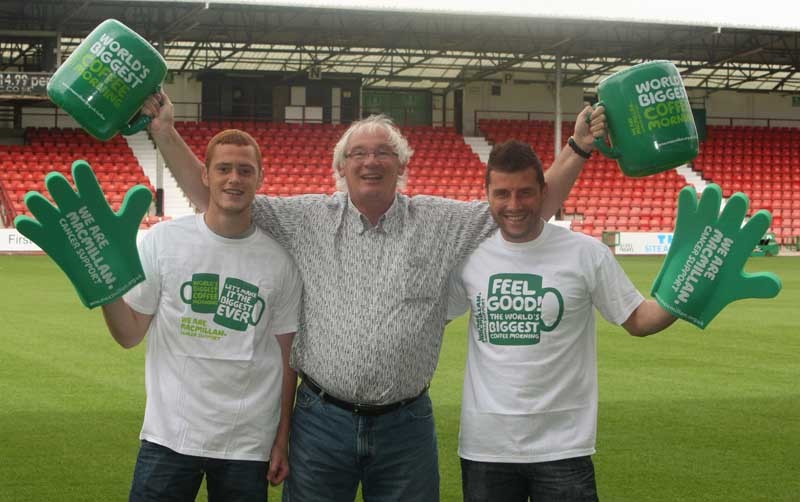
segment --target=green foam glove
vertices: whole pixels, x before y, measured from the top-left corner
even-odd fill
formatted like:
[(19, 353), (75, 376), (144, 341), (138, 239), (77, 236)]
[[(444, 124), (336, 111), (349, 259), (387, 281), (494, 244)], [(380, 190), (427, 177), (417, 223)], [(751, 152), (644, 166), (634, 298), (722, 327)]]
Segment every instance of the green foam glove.
[(111, 302), (145, 279), (136, 244), (136, 237), (139, 225), (153, 197), (147, 187), (138, 185), (128, 190), (118, 214), (111, 209), (91, 168), (86, 161), (78, 160), (71, 165), (77, 194), (62, 173), (52, 172), (45, 177), (45, 184), (57, 206), (52, 205), (40, 192), (28, 192), (24, 199), (24, 203), (36, 219), (25, 216), (15, 217), (15, 225), (18, 231), (34, 242), (51, 257), (70, 279), (84, 305), (91, 308)]
[(764, 210), (758, 211), (742, 226), (750, 201), (744, 193), (734, 193), (720, 215), (722, 192), (718, 185), (710, 184), (704, 191), (698, 205), (695, 189), (691, 186), (683, 187), (678, 200), (678, 213), (672, 243), (652, 288), (651, 293), (662, 307), (672, 314), (701, 328), (705, 328), (716, 315), (729, 303), (743, 298), (772, 298), (781, 290), (781, 281), (775, 274), (768, 272), (750, 274), (743, 271), (743, 266), (771, 223), (771, 214)]

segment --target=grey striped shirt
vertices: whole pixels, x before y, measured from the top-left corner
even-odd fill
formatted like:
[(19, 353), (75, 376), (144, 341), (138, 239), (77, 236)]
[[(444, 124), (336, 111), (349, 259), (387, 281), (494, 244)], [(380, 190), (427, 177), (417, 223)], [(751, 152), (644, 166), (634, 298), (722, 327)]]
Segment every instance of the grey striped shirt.
[(338, 192), (331, 196), (314, 195), (280, 198), (259, 196), (254, 203), (254, 219), (257, 225), (271, 234), (294, 257), (305, 284), (300, 327), (292, 350), (292, 366), (307, 374), (332, 395), (351, 402), (386, 404), (416, 395), (430, 383), (438, 360), (447, 309), (447, 280), (449, 272), (473, 251), (495, 228), (486, 203), (467, 203), (435, 197), (397, 195), (394, 203), (374, 228), (351, 203), (346, 193)]

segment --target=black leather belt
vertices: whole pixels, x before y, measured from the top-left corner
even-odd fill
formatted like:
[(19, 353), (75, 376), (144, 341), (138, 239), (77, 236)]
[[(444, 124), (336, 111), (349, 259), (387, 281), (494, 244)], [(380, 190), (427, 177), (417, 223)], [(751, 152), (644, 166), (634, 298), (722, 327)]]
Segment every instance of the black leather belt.
[(322, 400), (333, 405), (357, 415), (370, 416), (379, 416), (396, 410), (415, 401), (427, 392), (427, 387), (418, 395), (404, 400), (384, 405), (361, 404), (348, 402), (337, 398), (329, 394), (323, 390), (310, 378), (306, 374), (301, 374), (302, 382), (304, 385)]

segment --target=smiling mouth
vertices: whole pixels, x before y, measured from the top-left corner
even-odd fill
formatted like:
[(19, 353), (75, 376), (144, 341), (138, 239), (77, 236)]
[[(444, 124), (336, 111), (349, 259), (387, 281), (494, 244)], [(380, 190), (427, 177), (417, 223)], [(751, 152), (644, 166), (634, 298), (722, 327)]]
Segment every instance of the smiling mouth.
[(245, 193), (241, 190), (231, 189), (224, 189), (223, 192), (229, 195), (233, 195), (237, 196), (242, 195)]
[(523, 221), (527, 218), (528, 214), (516, 215), (511, 215), (508, 214), (504, 215), (504, 218), (513, 222), (519, 222)]

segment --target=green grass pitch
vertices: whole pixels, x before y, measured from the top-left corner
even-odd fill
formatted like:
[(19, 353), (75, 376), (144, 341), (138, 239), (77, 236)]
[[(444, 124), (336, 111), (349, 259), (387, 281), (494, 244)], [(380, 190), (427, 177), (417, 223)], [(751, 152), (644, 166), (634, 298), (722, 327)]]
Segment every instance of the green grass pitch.
[[(605, 501), (800, 501), (800, 260), (792, 257), (752, 259), (747, 270), (773, 270), (783, 280), (783, 290), (776, 299), (740, 301), (729, 306), (703, 331), (680, 321), (667, 331), (645, 339), (631, 337), (601, 319), (598, 324), (600, 403), (596, 467), (600, 498)], [(80, 304), (70, 284), (49, 258), (41, 256), (0, 256), (0, 501), (126, 501), (138, 444), (138, 434), (144, 409), (143, 345), (128, 352), (116, 345), (106, 331), (99, 309), (89, 311)], [(431, 390), (437, 423), (443, 502), (461, 500), (457, 442), (461, 385), (466, 349), (466, 317), (448, 326), (440, 362)], [(647, 294), (662, 258), (628, 257), (619, 259), (640, 290)], [(270, 490), (270, 500), (280, 500), (280, 489)], [(206, 500), (203, 490), (197, 500)]]

